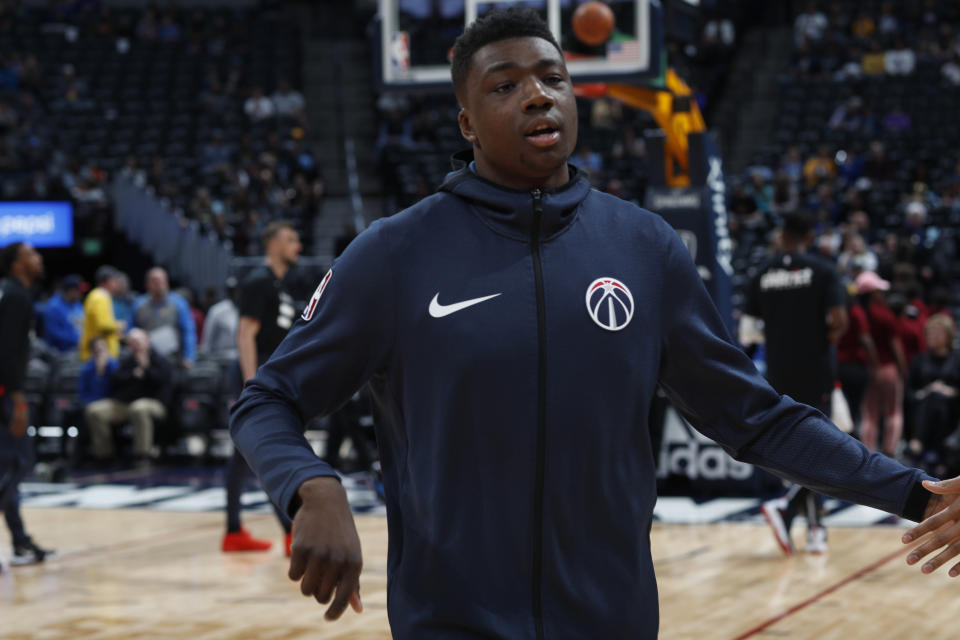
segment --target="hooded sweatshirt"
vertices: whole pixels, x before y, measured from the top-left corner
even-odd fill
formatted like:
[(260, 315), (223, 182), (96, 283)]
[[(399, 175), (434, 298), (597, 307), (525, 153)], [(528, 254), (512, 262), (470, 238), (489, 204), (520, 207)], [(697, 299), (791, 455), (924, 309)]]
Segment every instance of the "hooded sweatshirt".
[(334, 411), (367, 381), (374, 397), (388, 520), (388, 610), (392, 633), (397, 639), (466, 638), (655, 638), (658, 630), (658, 601), (649, 537), (657, 488), (648, 414), (659, 385), (684, 417), (733, 456), (830, 495), (919, 520), (927, 501), (921, 474), (873, 452), (838, 430), (820, 413), (775, 392), (728, 335), (686, 247), (661, 217), (592, 188), (575, 168), (567, 185), (555, 190), (514, 191), (489, 182), (470, 169), (465, 155), (437, 193), (395, 216), (377, 221), (350, 245), (329, 272), (285, 340), (247, 386), (232, 411), (231, 434), (273, 500), (287, 511), (302, 481), (336, 473), (316, 457), (301, 433), (302, 420)]

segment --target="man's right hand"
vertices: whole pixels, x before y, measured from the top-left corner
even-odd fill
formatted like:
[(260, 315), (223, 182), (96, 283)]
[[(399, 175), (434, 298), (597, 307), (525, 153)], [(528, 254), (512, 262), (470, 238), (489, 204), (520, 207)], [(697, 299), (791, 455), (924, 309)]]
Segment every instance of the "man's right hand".
[(294, 517), (289, 579), (301, 582), (301, 592), (306, 596), (313, 596), (323, 605), (334, 599), (324, 615), (327, 620), (337, 620), (342, 614), (349, 603), (358, 614), (362, 609), (359, 593), (359, 577), (362, 566), (362, 556), (360, 542), (345, 491), (337, 478), (317, 477), (304, 482), (297, 491), (301, 504)]

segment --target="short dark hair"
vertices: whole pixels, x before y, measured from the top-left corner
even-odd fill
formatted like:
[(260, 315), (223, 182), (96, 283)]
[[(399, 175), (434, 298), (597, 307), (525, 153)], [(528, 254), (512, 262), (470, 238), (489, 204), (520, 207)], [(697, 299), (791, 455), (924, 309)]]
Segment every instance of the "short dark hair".
[(285, 220), (276, 220), (267, 224), (262, 231), (261, 235), (261, 239), (264, 249), (275, 236), (283, 229), (289, 229), (296, 232), (296, 229), (292, 222)]
[(115, 267), (108, 265), (102, 265), (95, 271), (95, 284), (99, 286), (109, 279), (119, 277), (120, 273)]
[(791, 238), (798, 241), (802, 241), (806, 240), (813, 229), (813, 225), (809, 216), (801, 213), (790, 213), (783, 216), (782, 234), (785, 237)]
[(512, 38), (531, 37), (541, 38), (549, 42), (562, 54), (562, 50), (546, 23), (533, 8), (516, 6), (501, 10), (492, 11), (479, 18), (465, 29), (455, 42), (452, 54), (451, 75), (457, 99), (462, 97), (473, 56), (477, 51), (488, 44)]
[(21, 249), (25, 243), (21, 242), (14, 242), (0, 249), (0, 277), (9, 275), (13, 265), (17, 261)]

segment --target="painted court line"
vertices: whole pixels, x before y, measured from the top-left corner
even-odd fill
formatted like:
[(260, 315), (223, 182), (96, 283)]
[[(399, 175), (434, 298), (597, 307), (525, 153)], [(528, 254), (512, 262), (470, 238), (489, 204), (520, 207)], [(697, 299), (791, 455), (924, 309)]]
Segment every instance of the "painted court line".
[(857, 580), (881, 567), (898, 556), (905, 555), (908, 549), (905, 547), (894, 552), (861, 569), (822, 591), (790, 608), (741, 635), (737, 636), (734, 640), (744, 640), (760, 633), (780, 621), (812, 604), (852, 582)]

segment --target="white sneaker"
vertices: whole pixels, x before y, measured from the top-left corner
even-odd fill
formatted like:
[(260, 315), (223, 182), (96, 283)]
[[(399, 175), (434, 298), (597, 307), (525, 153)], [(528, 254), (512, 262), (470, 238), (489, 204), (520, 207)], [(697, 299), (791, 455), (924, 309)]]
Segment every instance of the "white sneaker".
[(807, 540), (805, 549), (807, 553), (820, 554), (828, 552), (827, 535), (826, 530), (822, 527), (813, 527), (808, 530)]
[(783, 499), (776, 499), (765, 502), (761, 506), (761, 511), (764, 517), (774, 534), (776, 541), (785, 555), (791, 555), (793, 552), (793, 545), (783, 515), (785, 505)]

